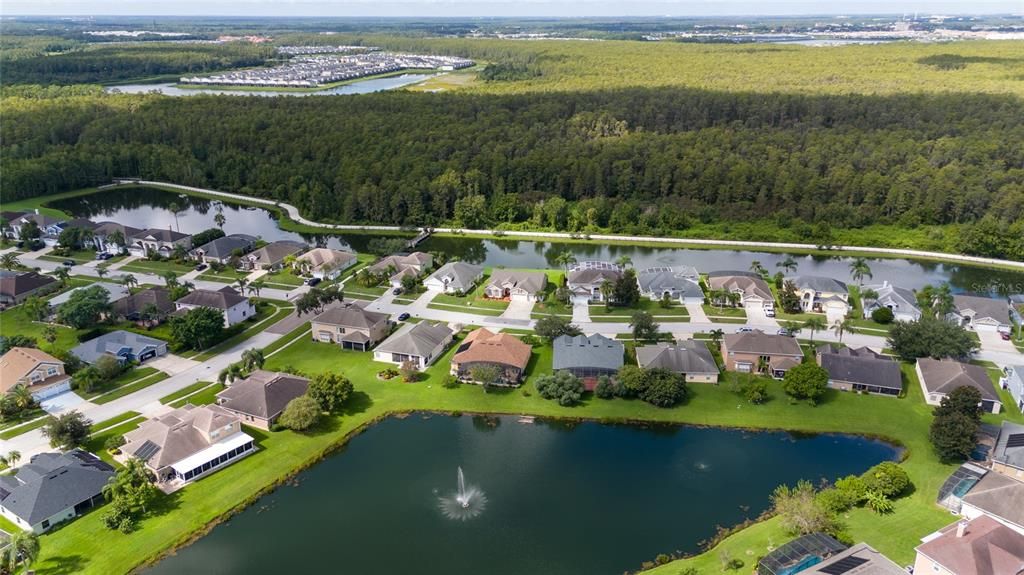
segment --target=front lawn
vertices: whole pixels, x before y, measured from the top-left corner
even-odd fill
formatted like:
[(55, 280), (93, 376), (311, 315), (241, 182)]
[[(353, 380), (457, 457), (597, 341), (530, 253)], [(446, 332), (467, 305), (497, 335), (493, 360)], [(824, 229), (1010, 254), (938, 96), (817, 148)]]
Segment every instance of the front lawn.
[(208, 405), (216, 402), (216, 394), (225, 389), (225, 385), (220, 383), (213, 383), (205, 382), (207, 385), (200, 391), (193, 395), (176, 400), (170, 403), (173, 408), (179, 408), (187, 404), (198, 405)]
[[(43, 333), (46, 323), (34, 321), (26, 312), (23, 305), (18, 305), (0, 312), (0, 335), (12, 335), (16, 334), (34, 338), (37, 342), (41, 349), (48, 351), (56, 350), (68, 350), (78, 345), (78, 334), (88, 330), (77, 330), (57, 324), (53, 324), (56, 329), (57, 338), (52, 345), (47, 343), (43, 338)], [(47, 300), (57, 295), (75, 287), (82, 287), (94, 283), (95, 279), (73, 277), (68, 280), (66, 287), (46, 295)]]
[(295, 308), (289, 304), (273, 303), (266, 301), (259, 301), (256, 305), (257, 314), (242, 324), (245, 329), (208, 349), (192, 357), (197, 361), (205, 361), (262, 331), (288, 316)]
[[(104, 404), (126, 396), (167, 379), (169, 375), (154, 369), (152, 373), (140, 377), (138, 374), (130, 372), (119, 377), (114, 381), (126, 380), (119, 384), (113, 390), (89, 399), (92, 403), (100, 404)], [(129, 376), (134, 376), (133, 379), (126, 379)], [(141, 368), (144, 369), (153, 369), (151, 368)]]
[(589, 306), (589, 313), (591, 317), (606, 315), (623, 317), (629, 319), (635, 311), (645, 311), (660, 319), (670, 318), (674, 322), (687, 321), (689, 314), (685, 306), (674, 301), (669, 309), (662, 307), (661, 303), (642, 298), (636, 305), (627, 307), (614, 306), (608, 307), (603, 304), (593, 304)]
[[(58, 255), (52, 252), (48, 254), (39, 257), (38, 259), (47, 261), (62, 262), (69, 260), (73, 260), (78, 264), (82, 264), (96, 260), (96, 251), (93, 249), (83, 249), (79, 250), (71, 250), (70, 255), (64, 256)], [(116, 256), (104, 261), (99, 265), (108, 265), (122, 260), (127, 256)]]
[(45, 425), (49, 418), (45, 416), (45, 412), (38, 414), (38, 419), (15, 427), (8, 428), (2, 432), (0, 432), (0, 439), (8, 440), (28, 432), (39, 428)]
[(149, 273), (158, 275), (162, 275), (169, 271), (182, 275), (194, 270), (194, 266), (180, 263), (168, 260), (154, 260), (138, 259), (124, 265), (116, 270), (112, 270), (113, 273), (120, 272), (132, 272)]
[(720, 308), (717, 306), (709, 304), (703, 304), (702, 307), (706, 315), (710, 318), (722, 317), (726, 318), (743, 319), (747, 317), (745, 309), (741, 307), (732, 307), (724, 306)]

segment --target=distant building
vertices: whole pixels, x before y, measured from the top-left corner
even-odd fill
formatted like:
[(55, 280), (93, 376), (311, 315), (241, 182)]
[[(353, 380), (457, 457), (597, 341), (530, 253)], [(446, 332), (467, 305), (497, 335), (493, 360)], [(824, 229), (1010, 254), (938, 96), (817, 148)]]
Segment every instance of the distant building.
[(824, 344), (818, 347), (816, 355), (817, 363), (829, 373), (829, 386), (835, 389), (895, 397), (902, 393), (902, 373), (898, 363), (890, 358), (877, 353), (865, 347), (857, 348), (840, 347), (830, 344)]
[(409, 360), (417, 369), (424, 369), (433, 363), (444, 351), (453, 338), (456, 332), (443, 323), (420, 322), (415, 324), (407, 323), (374, 349), (374, 357), (375, 361), (400, 365)]
[(701, 341), (691, 339), (677, 341), (672, 344), (662, 342), (657, 344), (637, 347), (636, 354), (638, 365), (644, 369), (660, 368), (685, 376), (686, 382), (717, 383), (719, 376), (719, 368), (707, 345)]
[(40, 350), (33, 348), (13, 347), (0, 358), (0, 393), (7, 393), (17, 385), (24, 385), (30, 392), (38, 402), (70, 390), (71, 377), (65, 373), (64, 362)]
[(255, 237), (243, 234), (232, 234), (215, 239), (190, 251), (188, 255), (197, 261), (205, 263), (214, 263), (227, 264), (237, 253), (239, 258), (251, 250), (257, 241)]
[(927, 405), (939, 405), (942, 398), (957, 388), (963, 386), (973, 387), (981, 393), (983, 410), (992, 413), (999, 413), (1002, 406), (1001, 400), (998, 395), (986, 369), (980, 366), (955, 361), (947, 359), (939, 360), (928, 358), (919, 358), (916, 365), (916, 371)]
[(761, 276), (750, 272), (736, 271), (716, 271), (708, 274), (708, 286), (711, 291), (722, 290), (729, 293), (739, 294), (740, 300), (740, 307), (750, 308), (755, 307), (767, 310), (774, 309), (774, 296), (771, 289)]
[(289, 256), (296, 256), (306, 250), (307, 246), (303, 243), (284, 240), (274, 242), (246, 254), (240, 258), (239, 268), (245, 270), (278, 270), (283, 266), (285, 258)]
[(178, 247), (187, 250), (191, 247), (191, 236), (186, 234), (168, 229), (151, 228), (137, 233), (129, 238), (129, 253), (134, 256), (144, 257), (151, 253), (164, 257), (172, 255)]
[(229, 327), (250, 319), (256, 315), (256, 309), (249, 299), (243, 296), (230, 287), (226, 286), (217, 291), (202, 289), (196, 289), (175, 302), (176, 308), (175, 314), (183, 314), (194, 308), (207, 308), (214, 309), (222, 313), (225, 321), (225, 327)]
[(916, 549), (917, 554), (914, 566), (914, 574), (957, 575), (1019, 575), (1024, 564), (1024, 536), (1012, 530), (989, 517), (981, 516), (969, 521), (959, 521), (925, 537)]
[(57, 524), (70, 520), (104, 501), (102, 489), (115, 474), (114, 468), (91, 453), (78, 449), (64, 453), (44, 453), (33, 456), (29, 463), (21, 466), (14, 475), (0, 475), (0, 514), (24, 530), (36, 533), (44, 533)]
[(874, 311), (885, 306), (892, 311), (894, 320), (906, 322), (919, 320), (922, 314), (916, 300), (916, 296), (912, 290), (891, 285), (887, 281), (880, 285), (870, 286), (865, 286), (862, 291), (873, 290), (878, 294), (877, 298), (868, 299), (863, 297), (862, 305), (864, 318), (871, 318)]
[(660, 301), (666, 298), (679, 303), (699, 305), (704, 302), (704, 294), (699, 283), (699, 276), (695, 276), (696, 270), (692, 268), (685, 268), (658, 267), (642, 270), (636, 275), (640, 294), (654, 301)]
[(315, 248), (299, 256), (296, 260), (295, 266), (305, 274), (321, 279), (332, 280), (337, 279), (344, 270), (356, 264), (357, 260), (356, 254), (339, 250), (324, 248)]
[(448, 294), (466, 294), (472, 291), (476, 283), (482, 278), (484, 267), (463, 262), (449, 262), (434, 272), (424, 280), (423, 285), (430, 290), (437, 291)]
[(491, 274), (484, 289), (484, 293), (488, 298), (507, 299), (513, 301), (536, 302), (543, 297), (547, 284), (547, 275), (543, 272), (535, 272), (515, 270), (494, 269)]
[(949, 319), (966, 328), (981, 332), (1004, 332), (1009, 333), (1012, 325), (1009, 314), (1010, 309), (1007, 300), (965, 295), (954, 295), (954, 311), (949, 314)]
[(167, 353), (167, 342), (132, 332), (117, 330), (91, 339), (84, 342), (72, 349), (71, 353), (87, 364), (93, 364), (102, 357), (109, 356), (124, 364), (135, 362), (143, 362), (149, 359), (162, 356)]
[(24, 272), (0, 270), (0, 305), (15, 305), (32, 296), (41, 296), (51, 292), (58, 288), (59, 284), (54, 278), (31, 271)]
[(268, 430), (275, 424), (289, 402), (296, 398), (306, 394), (310, 382), (306, 378), (286, 373), (257, 370), (244, 379), (237, 380), (217, 394), (217, 405), (241, 418), (246, 425)]

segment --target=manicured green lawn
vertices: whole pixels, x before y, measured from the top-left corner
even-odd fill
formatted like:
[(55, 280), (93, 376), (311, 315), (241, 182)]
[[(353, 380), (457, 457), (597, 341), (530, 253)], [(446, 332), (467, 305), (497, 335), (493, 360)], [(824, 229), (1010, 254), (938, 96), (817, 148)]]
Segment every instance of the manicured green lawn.
[[(48, 351), (56, 350), (68, 350), (78, 345), (77, 335), (87, 330), (75, 330), (68, 327), (55, 324), (57, 338), (52, 345), (47, 343), (43, 338), (43, 330), (47, 324), (35, 321), (28, 316), (21, 304), (0, 312), (0, 335), (19, 334), (36, 339), (41, 349)], [(45, 299), (51, 299), (57, 295), (73, 288), (90, 285), (97, 280), (90, 278), (84, 278), (77, 276), (72, 276), (65, 287), (46, 295)]]
[(0, 432), (0, 439), (7, 440), (41, 427), (45, 425), (48, 419), (45, 415), (45, 413), (41, 413), (38, 419), (17, 427), (9, 428), (2, 432)]
[[(578, 407), (564, 407), (540, 398), (532, 384), (536, 377), (550, 370), (550, 347), (536, 348), (527, 382), (522, 389), (486, 393), (479, 386), (463, 385), (451, 390), (441, 386), (454, 347), (436, 362), (419, 382), (377, 381), (376, 372), (390, 365), (374, 362), (369, 353), (347, 351), (302, 337), (267, 360), (266, 369), (294, 368), (311, 375), (325, 370), (345, 373), (357, 388), (343, 415), (330, 417), (316, 433), (304, 435), (288, 432), (269, 433), (246, 429), (258, 439), (260, 451), (182, 490), (174, 498), (174, 511), (144, 519), (136, 532), (126, 535), (104, 529), (100, 513), (91, 513), (42, 538), (42, 552), (36, 567), (40, 573), (51, 573), (73, 557), (79, 574), (125, 573), (180, 542), (224, 514), (253, 500), (259, 494), (300, 468), (314, 463), (327, 451), (346, 440), (358, 428), (388, 414), (413, 410), (504, 413), (562, 417), (673, 422), (701, 425), (853, 433), (882, 436), (899, 442), (907, 450), (904, 464), (914, 483), (913, 493), (897, 501), (895, 513), (880, 516), (858, 509), (843, 519), (853, 540), (868, 542), (900, 564), (909, 562), (920, 537), (952, 521), (950, 514), (934, 505), (936, 489), (955, 466), (939, 464), (927, 440), (931, 408), (925, 405), (911, 365), (903, 365), (908, 390), (907, 399), (846, 394), (830, 390), (819, 405), (792, 404), (783, 396), (779, 382), (769, 381), (770, 402), (759, 406), (750, 405), (723, 386), (691, 385), (692, 398), (684, 405), (669, 409), (657, 408), (636, 400), (602, 400), (587, 396)], [(752, 568), (754, 559), (771, 545), (777, 546), (789, 539), (781, 533), (776, 519), (739, 532), (723, 543)], [(707, 573), (720, 572), (716, 551), (687, 560)], [(685, 563), (678, 563), (659, 569), (660, 574), (678, 573)], [(1007, 416), (986, 416), (994, 421)], [(650, 558), (637, 557), (637, 564)]]
[(104, 383), (98, 386), (86, 396), (83, 392), (83, 396), (93, 398), (102, 394), (111, 392), (123, 386), (151, 376), (157, 373), (157, 369), (150, 367), (141, 366), (136, 368), (128, 370), (112, 380)]
[(2, 424), (0, 424), (0, 430), (4, 430), (26, 422), (46, 414), (47, 413), (38, 407), (36, 408), (21, 412), (18, 415), (5, 418)]
[(275, 272), (271, 272), (260, 278), (259, 278), (269, 285), (274, 284), (269, 287), (278, 287), (282, 286), (292, 288), (300, 286), (304, 284), (305, 278), (293, 274), (285, 270)]
[(672, 321), (687, 321), (684, 319), (676, 319), (681, 318), (688, 317), (688, 312), (685, 307), (676, 302), (669, 308), (663, 308), (659, 302), (655, 302), (643, 297), (634, 306), (626, 307), (613, 306), (609, 308), (602, 304), (589, 305), (589, 313), (592, 319), (596, 316), (607, 315), (627, 317), (631, 317), (634, 312), (639, 311), (645, 311), (655, 316), (672, 317)]
[(509, 302), (501, 300), (491, 299), (484, 297), (484, 288), (489, 279), (489, 275), (485, 275), (477, 284), (473, 291), (463, 296), (440, 294), (434, 297), (432, 303), (444, 304), (452, 306), (466, 307), (472, 309), (489, 309), (503, 311), (508, 307)]
[[(120, 466), (107, 451), (104, 447), (105, 442), (111, 437), (127, 433), (139, 427), (144, 420), (142, 417), (124, 422), (99, 433), (92, 434), (82, 447), (86, 450), (97, 455), (105, 461), (116, 467)], [(77, 520), (72, 525), (81, 521), (94, 520), (97, 531), (94, 535), (99, 536), (102, 529), (104, 535), (109, 536), (114, 534), (106, 529), (99, 520), (102, 513), (91, 513)], [(36, 565), (37, 573), (42, 575), (48, 572)], [(71, 554), (75, 552), (68, 550)], [(55, 569), (57, 573), (62, 572)]]
[(261, 300), (257, 305), (257, 314), (245, 322), (245, 330), (231, 337), (193, 357), (197, 361), (205, 361), (262, 331), (268, 328), (286, 317), (295, 309), (292, 305), (279, 302), (273, 303)]
[(360, 285), (356, 282), (345, 283), (343, 291), (346, 297), (358, 299), (376, 299), (391, 289), (390, 287), (368, 287)]
[(205, 382), (207, 384), (203, 390), (191, 396), (179, 399), (170, 403), (171, 406), (176, 408), (181, 407), (187, 404), (198, 405), (207, 405), (216, 402), (216, 394), (225, 389), (225, 384)]
[(118, 425), (141, 416), (138, 412), (132, 411), (128, 411), (119, 415), (100, 422), (96, 422), (91, 425), (91, 432), (101, 431), (101, 430)]
[(105, 404), (138, 391), (155, 384), (168, 378), (168, 374), (154, 370), (154, 373), (141, 377), (136, 376), (135, 379), (122, 384), (111, 392), (91, 398), (90, 401), (97, 404)]
[(502, 314), (504, 310), (484, 307), (478, 307), (472, 302), (464, 302), (462, 305), (456, 304), (436, 303), (433, 301), (427, 304), (427, 308), (445, 311), (449, 311), (467, 313), (484, 316), (496, 317)]
[(163, 397), (159, 400), (161, 404), (168, 404), (185, 396), (196, 392), (212, 384), (212, 382), (206, 381), (200, 381), (195, 383)]
[(706, 315), (710, 317), (743, 318), (747, 318), (745, 310), (743, 307), (735, 308), (724, 306), (720, 308), (718, 306), (707, 304), (703, 304), (703, 309)]
[(194, 266), (183, 264), (168, 260), (154, 261), (143, 259), (139, 259), (126, 264), (113, 272), (140, 272), (161, 275), (169, 271), (174, 271), (178, 276), (194, 270)]
[(240, 272), (236, 270), (228, 268), (216, 272), (211, 269), (206, 270), (197, 277), (197, 279), (211, 281), (233, 284), (239, 279), (248, 276), (250, 272)]
[(891, 329), (893, 324), (880, 324), (870, 319), (856, 318), (847, 318), (845, 321), (847, 331), (885, 337)]

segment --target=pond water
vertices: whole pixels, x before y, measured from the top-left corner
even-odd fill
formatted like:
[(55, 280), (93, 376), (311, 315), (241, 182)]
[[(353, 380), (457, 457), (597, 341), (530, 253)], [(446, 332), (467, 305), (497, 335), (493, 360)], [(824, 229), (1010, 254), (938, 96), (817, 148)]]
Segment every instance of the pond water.
[(251, 96), (311, 96), (363, 94), (399, 88), (419, 83), (433, 76), (433, 74), (403, 74), (401, 75), (369, 79), (322, 90), (306, 92), (302, 91), (244, 90), (206, 88), (191, 88), (185, 89), (177, 87), (175, 83), (135, 84), (112, 86), (106, 88), (106, 92), (139, 93), (157, 92), (170, 96), (216, 95)]
[[(216, 207), (210, 200), (149, 188), (117, 188), (100, 193), (53, 201), (49, 205), (77, 216), (97, 220), (113, 220), (137, 227), (173, 228), (188, 233), (196, 233), (214, 226), (214, 216), (220, 208), (226, 216), (225, 232), (257, 235), (268, 241), (290, 239), (330, 247), (363, 251), (374, 236), (370, 234), (352, 233), (308, 235), (281, 230), (270, 212), (259, 208), (249, 208), (228, 204)], [(622, 256), (629, 256), (637, 269), (654, 266), (691, 265), (703, 272), (722, 270), (747, 270), (755, 259), (773, 273), (781, 269), (776, 264), (784, 260), (787, 254), (743, 250), (703, 249), (586, 243), (564, 243), (524, 240), (490, 239), (459, 237), (433, 237), (418, 246), (422, 251), (442, 251), (472, 263), (513, 268), (558, 268), (557, 256), (567, 250), (578, 259), (614, 260)], [(1024, 291), (1024, 273), (964, 265), (890, 258), (869, 258), (873, 277), (868, 283), (887, 281), (911, 289), (948, 282), (955, 292), (986, 292), (997, 286), (1007, 286), (1012, 293)], [(823, 275), (850, 282), (849, 256), (795, 255), (799, 274)], [(174, 203), (181, 209), (176, 218), (169, 208)]]
[[(661, 552), (698, 552), (699, 542), (714, 535), (717, 525), (729, 526), (757, 516), (769, 506), (769, 495), (777, 485), (857, 474), (898, 454), (891, 445), (859, 437), (660, 426), (650, 428), (583, 423), (574, 426), (558, 423), (519, 424), (511, 417), (414, 416), (386, 420), (353, 439), (347, 448), (298, 476), (297, 481), (268, 495), (203, 538), (147, 571), (151, 575), (202, 573), (213, 575), (299, 573), (422, 573), (510, 575), (613, 574), (635, 569)], [(465, 470), (466, 483), (484, 490), (488, 504), (480, 515), (465, 521), (447, 519), (438, 508), (438, 497), (454, 491), (457, 466)], [(202, 481), (186, 489), (203, 489)]]

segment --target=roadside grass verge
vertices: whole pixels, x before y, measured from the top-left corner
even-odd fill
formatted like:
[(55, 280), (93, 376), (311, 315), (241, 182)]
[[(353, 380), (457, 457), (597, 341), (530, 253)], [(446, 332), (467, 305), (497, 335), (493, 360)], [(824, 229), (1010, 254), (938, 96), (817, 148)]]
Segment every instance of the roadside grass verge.
[(206, 381), (200, 381), (160, 398), (159, 402), (164, 405), (169, 404), (188, 395), (192, 394), (208, 386), (212, 385), (212, 382)]
[(0, 439), (8, 440), (33, 430), (43, 427), (47, 422), (49, 418), (45, 413), (38, 418), (22, 425), (7, 429), (0, 433)]
[(111, 392), (90, 399), (91, 402), (97, 404), (105, 404), (136, 392), (167, 379), (169, 375), (162, 372), (158, 372), (149, 376), (138, 379), (130, 383), (125, 384)]
[(95, 433), (111, 427), (117, 426), (125, 422), (141, 417), (140, 413), (133, 411), (128, 411), (121, 414), (100, 422), (93, 423), (90, 428), (90, 433)]
[(175, 408), (181, 407), (187, 404), (198, 405), (207, 405), (216, 402), (216, 394), (225, 389), (225, 385), (220, 383), (200, 382), (207, 384), (202, 389), (188, 396), (173, 401), (169, 405)]
[[(261, 332), (289, 315), (294, 309), (290, 304), (262, 302), (254, 323), (250, 320), (249, 327), (235, 335), (192, 357), (196, 361), (205, 361), (248, 339), (257, 333)], [(268, 310), (273, 307), (273, 311)]]

